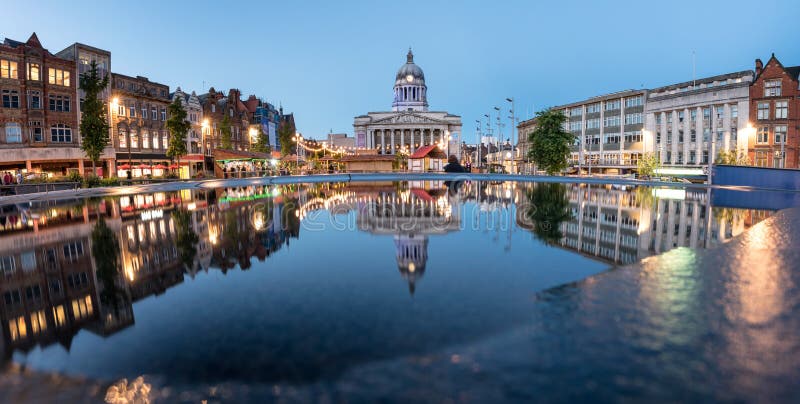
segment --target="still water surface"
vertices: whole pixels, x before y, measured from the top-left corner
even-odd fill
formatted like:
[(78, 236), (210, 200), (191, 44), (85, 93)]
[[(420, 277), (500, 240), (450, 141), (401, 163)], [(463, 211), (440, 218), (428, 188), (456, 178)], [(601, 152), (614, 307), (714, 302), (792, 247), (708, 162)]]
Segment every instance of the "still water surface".
[(713, 248), (731, 239), (774, 212), (711, 206), (708, 191), (635, 188), (606, 185), (487, 183), (426, 183), (329, 184), (224, 188), (208, 191), (189, 190), (90, 200), (64, 200), (33, 206), (6, 206), (0, 220), (0, 288), (2, 292), (3, 362), (38, 372), (77, 376), (105, 382), (141, 376), (155, 387), (207, 391), (207, 387), (227, 384), (284, 386), (333, 385), (343, 376), (380, 362), (425, 357), (500, 336), (529, 325), (537, 293), (680, 247)]

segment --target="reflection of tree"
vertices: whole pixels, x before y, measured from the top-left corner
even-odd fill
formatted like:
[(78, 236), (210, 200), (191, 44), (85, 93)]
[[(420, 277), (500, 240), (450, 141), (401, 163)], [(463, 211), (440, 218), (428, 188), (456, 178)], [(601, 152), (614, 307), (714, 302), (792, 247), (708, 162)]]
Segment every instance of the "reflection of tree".
[(91, 233), (92, 245), (92, 255), (94, 259), (97, 270), (97, 277), (103, 286), (103, 290), (100, 296), (103, 303), (107, 304), (114, 303), (116, 307), (118, 289), (116, 283), (119, 273), (119, 260), (120, 248), (114, 233), (107, 225), (102, 215), (96, 223)]
[(561, 232), (561, 223), (572, 218), (569, 206), (569, 200), (567, 196), (567, 189), (564, 184), (554, 183), (539, 183), (527, 192), (527, 199), (526, 216), (534, 224), (533, 232), (536, 237), (547, 243), (555, 243), (564, 236)]
[(653, 194), (653, 190), (649, 187), (637, 186), (635, 189), (635, 201), (638, 206), (643, 207), (652, 207), (656, 199)]
[(176, 238), (176, 247), (180, 255), (181, 261), (186, 269), (191, 269), (197, 252), (196, 246), (199, 240), (199, 236), (195, 232), (191, 222), (192, 216), (191, 212), (183, 210), (176, 210), (171, 214), (175, 224)]

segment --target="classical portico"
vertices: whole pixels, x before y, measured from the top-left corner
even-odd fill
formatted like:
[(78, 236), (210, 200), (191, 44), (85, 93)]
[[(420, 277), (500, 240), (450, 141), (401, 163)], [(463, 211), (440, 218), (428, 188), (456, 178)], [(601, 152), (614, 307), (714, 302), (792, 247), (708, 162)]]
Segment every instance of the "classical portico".
[(399, 152), (413, 153), (419, 147), (438, 143), (441, 149), (460, 157), (461, 131), (461, 120), (459, 116), (440, 111), (429, 111), (424, 73), (413, 61), (413, 53), (409, 50), (407, 62), (397, 71), (393, 94), (392, 111), (370, 113), (356, 117), (354, 123), (356, 147), (376, 150), (381, 154), (395, 154)]

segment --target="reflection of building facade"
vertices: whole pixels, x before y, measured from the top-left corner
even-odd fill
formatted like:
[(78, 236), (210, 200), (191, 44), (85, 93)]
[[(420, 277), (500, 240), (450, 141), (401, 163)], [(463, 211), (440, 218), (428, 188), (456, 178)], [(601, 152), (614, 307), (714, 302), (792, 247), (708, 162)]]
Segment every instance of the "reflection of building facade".
[[(14, 350), (26, 351), (37, 345), (45, 346), (56, 342), (69, 349), (72, 338), (79, 330), (98, 319), (99, 294), (91, 254), (91, 235), (94, 220), (98, 215), (107, 216), (112, 214), (104, 203), (99, 210), (88, 206), (72, 206), (65, 208), (49, 208), (40, 212), (30, 213), (30, 227), (28, 231), (5, 234), (0, 240), (0, 292), (3, 296), (0, 306), (0, 321), (4, 343), (4, 357), (8, 358)], [(115, 226), (116, 220), (109, 219), (109, 226)]]
[[(729, 240), (743, 232), (752, 225), (766, 217), (758, 212), (738, 209), (709, 209), (708, 194), (704, 191), (697, 191), (678, 189), (622, 188), (609, 185), (570, 185), (567, 192), (572, 219), (560, 224), (562, 237), (559, 243), (563, 247), (616, 264), (632, 263), (648, 256), (665, 252), (677, 247), (703, 248)], [(534, 225), (525, 215), (524, 211), (517, 210), (517, 224), (524, 228), (532, 229)], [(747, 219), (758, 216), (757, 221)]]
[(409, 50), (406, 63), (397, 72), (394, 87), (394, 99), (391, 112), (371, 112), (365, 115), (357, 116), (354, 121), (355, 139), (356, 147), (376, 150), (382, 154), (396, 154), (400, 152), (414, 152), (417, 148), (439, 143), (442, 148), (452, 154), (460, 155), (461, 133), (461, 117), (444, 112), (428, 111), (427, 88), (423, 71), (413, 62), (413, 53)]
[(378, 235), (393, 235), (398, 268), (403, 278), (408, 281), (410, 294), (415, 293), (416, 283), (424, 274), (428, 256), (428, 236), (433, 235), (443, 235), (460, 229), (461, 217), (461, 210), (450, 203), (447, 194), (447, 190), (439, 181), (422, 186), (399, 191), (393, 187), (380, 188), (370, 191), (357, 193), (358, 196), (365, 197), (358, 205), (357, 225), (359, 230)]

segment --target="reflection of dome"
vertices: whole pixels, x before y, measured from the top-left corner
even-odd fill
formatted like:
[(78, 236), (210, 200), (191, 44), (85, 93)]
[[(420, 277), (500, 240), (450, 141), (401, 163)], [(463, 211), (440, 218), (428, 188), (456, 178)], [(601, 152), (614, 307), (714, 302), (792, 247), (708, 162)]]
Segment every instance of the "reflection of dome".
[(409, 291), (413, 296), (415, 289), (415, 282), (423, 276), (427, 259), (427, 248), (428, 240), (427, 236), (415, 235), (397, 235), (394, 237), (396, 249), (396, 259), (398, 264), (398, 268), (401, 274), (409, 283)]
[(427, 111), (428, 107), (427, 98), (427, 89), (424, 74), (421, 68), (414, 63), (411, 48), (407, 55), (407, 62), (397, 71), (394, 87), (394, 100), (392, 106), (394, 111)]

